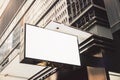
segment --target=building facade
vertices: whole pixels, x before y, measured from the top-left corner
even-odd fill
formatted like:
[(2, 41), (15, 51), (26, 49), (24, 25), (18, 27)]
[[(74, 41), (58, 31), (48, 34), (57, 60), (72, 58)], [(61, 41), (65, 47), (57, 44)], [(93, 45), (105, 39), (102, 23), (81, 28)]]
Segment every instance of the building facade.
[[(99, 80), (103, 80), (110, 79), (108, 71), (111, 70), (111, 71), (115, 72), (117, 71), (119, 72), (118, 66), (117, 64), (119, 63), (114, 63), (115, 62), (119, 59), (119, 47), (118, 43), (120, 43), (120, 36), (119, 38), (120, 30), (120, 1), (118, 0), (115, 1), (105, 0), (57, 0), (11, 0), (6, 7), (0, 17), (0, 58), (1, 72), (7, 66), (8, 66), (10, 62), (4, 62), (8, 56), (10, 56), (15, 50), (19, 51), (18, 53), (20, 54), (20, 44), (22, 40), (21, 39), (21, 28), (25, 26), (25, 23), (35, 25), (39, 27), (43, 27), (43, 28), (52, 20), (57, 22), (62, 23), (76, 29), (86, 31), (93, 34), (98, 36), (103, 37), (110, 39), (113, 39), (113, 41), (117, 48), (117, 56), (113, 57), (110, 57), (110, 61), (112, 61), (112, 58), (116, 59), (113, 62), (114, 64), (108, 64), (109, 68), (108, 67), (106, 71), (106, 67), (95, 67), (95, 66), (101, 59), (97, 61), (93, 65), (94, 62), (91, 61), (96, 60), (96, 56), (95, 58), (91, 58), (90, 56), (85, 57), (90, 59), (87, 60), (89, 64), (89, 60), (90, 61), (90, 65), (83, 64), (86, 66), (82, 66), (80, 69), (72, 71), (61, 71), (52, 75), (52, 76), (45, 80), (56, 80), (56, 75), (58, 78), (58, 80), (63, 80), (63, 76), (64, 77), (66, 77), (64, 79), (75, 80), (79, 79), (86, 80), (95, 80), (92, 78), (96, 78)], [(101, 52), (98, 56), (103, 58), (103, 54), (102, 56)], [(99, 75), (94, 76), (97, 71)], [(73, 77), (69, 77), (70, 74)], [(100, 76), (102, 77), (98, 79), (99, 76), (100, 77)], [(92, 72), (93, 73), (95, 74), (93, 76)], [(95, 56), (97, 55), (93, 55), (91, 56)], [(115, 66), (113, 65), (116, 64)], [(113, 67), (110, 66), (112, 65)], [(118, 70), (113, 70), (116, 69)]]
[[(118, 73), (120, 72), (119, 68), (120, 66), (117, 62), (119, 60), (120, 54), (119, 55), (120, 51), (119, 49), (120, 45), (119, 47), (120, 43), (120, 35), (119, 37), (120, 33), (120, 0), (113, 1), (111, 0), (107, 1), (109, 0), (104, 0), (107, 12), (108, 16), (111, 29), (111, 31), (113, 35), (114, 44), (116, 49), (116, 53), (113, 55), (111, 55), (115, 57), (112, 57), (111, 61), (113, 64), (112, 63), (113, 67), (111, 65), (110, 69), (111, 67), (111, 71)], [(120, 76), (117, 74), (118, 80)], [(115, 75), (111, 76), (114, 77), (114, 76)]]

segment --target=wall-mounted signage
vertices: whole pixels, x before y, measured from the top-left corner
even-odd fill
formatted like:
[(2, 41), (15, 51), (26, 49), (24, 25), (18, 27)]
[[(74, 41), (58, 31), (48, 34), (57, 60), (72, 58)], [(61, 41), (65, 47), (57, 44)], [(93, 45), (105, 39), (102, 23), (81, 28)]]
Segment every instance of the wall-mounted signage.
[(78, 45), (78, 41), (77, 36), (74, 36), (69, 34), (61, 33), (56, 31), (40, 28), (39, 28), (35, 26), (26, 24), (25, 28), (24, 29), (24, 41), (23, 46), (24, 44), (24, 49), (23, 53), (24, 51), (23, 57), (21, 61), (24, 62), (25, 62), (29, 63), (30, 61), (29, 59), (38, 61), (40, 60), (52, 62), (66, 64), (80, 66), (80, 59)]

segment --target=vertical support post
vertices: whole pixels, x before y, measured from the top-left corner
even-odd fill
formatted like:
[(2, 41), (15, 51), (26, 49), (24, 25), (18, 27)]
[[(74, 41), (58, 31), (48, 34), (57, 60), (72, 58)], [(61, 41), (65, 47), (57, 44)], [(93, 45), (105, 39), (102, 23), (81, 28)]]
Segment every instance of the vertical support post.
[(88, 76), (88, 80), (107, 80), (105, 68), (97, 67), (95, 67), (87, 66)]
[[(99, 49), (95, 49), (96, 50), (95, 53), (97, 50), (99, 51), (97, 52), (97, 53), (90, 56), (89, 57), (90, 59), (86, 60), (90, 62), (89, 63), (87, 67), (88, 76), (88, 80), (110, 80), (109, 77), (107, 66), (106, 60), (107, 60), (105, 56), (105, 54), (108, 54), (105, 52), (108, 52), (104, 49), (99, 48), (101, 49), (98, 50)], [(91, 62), (90, 60), (91, 58)]]
[[(113, 41), (107, 38), (102, 37), (94, 35), (93, 36), (89, 38), (82, 43), (80, 45), (80, 53), (83, 57), (84, 58), (82, 63), (87, 67), (88, 80), (110, 80), (108, 71), (109, 69), (110, 60), (109, 57), (112, 51), (113, 49), (114, 51), (114, 49), (110, 47), (114, 45), (111, 44), (112, 42)], [(108, 53), (109, 51), (110, 53)]]

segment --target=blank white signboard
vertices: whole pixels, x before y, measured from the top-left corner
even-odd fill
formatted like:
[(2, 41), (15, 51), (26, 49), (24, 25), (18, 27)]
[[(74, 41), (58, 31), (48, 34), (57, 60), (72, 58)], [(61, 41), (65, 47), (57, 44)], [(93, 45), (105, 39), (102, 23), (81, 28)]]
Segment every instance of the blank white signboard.
[(25, 57), (29, 58), (36, 59), (44, 60), (54, 62), (67, 64), (80, 66), (80, 57), (79, 53), (77, 37), (75, 36), (62, 33), (54, 31), (41, 28), (35, 27), (36, 26), (26, 24), (25, 35)]

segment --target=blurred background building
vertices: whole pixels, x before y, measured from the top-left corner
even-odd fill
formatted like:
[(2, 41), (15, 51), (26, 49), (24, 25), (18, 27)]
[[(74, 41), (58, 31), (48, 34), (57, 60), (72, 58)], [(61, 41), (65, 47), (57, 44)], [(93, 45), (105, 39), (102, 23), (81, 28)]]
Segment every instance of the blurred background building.
[[(95, 41), (97, 38), (97, 41), (91, 43), (94, 43), (98, 44), (100, 40), (104, 42), (105, 43), (101, 45), (104, 46), (108, 46), (106, 47), (110, 49), (104, 49), (105, 52), (97, 51), (97, 49), (91, 50), (94, 52), (88, 52), (88, 53), (84, 51), (80, 53), (82, 61), (82, 66), (77, 70), (69, 71), (59, 71), (46, 79), (47, 80), (99, 80), (119, 80), (120, 78), (120, 66), (119, 62), (120, 52), (120, 6), (120, 0), (0, 0), (0, 64), (1, 72), (7, 67), (16, 56), (13, 57), (7, 61), (5, 60), (16, 50), (18, 50), (18, 53), (14, 55), (16, 55), (20, 54), (20, 41), (21, 43), (20, 36), (21, 28), (24, 27), (25, 23), (27, 23), (38, 26), (39, 27), (44, 27), (52, 20), (57, 22), (62, 23), (76, 29), (85, 31), (93, 34), (96, 36), (100, 36), (98, 37), (92, 37)], [(88, 39), (82, 44), (78, 44), (81, 46), (83, 45), (84, 47), (80, 50), (83, 50), (87, 48), (84, 44), (87, 44), (92, 39)], [(8, 79), (2, 78), (0, 75), (0, 80), (6, 80)], [(18, 80), (22, 80), (23, 77), (22, 76), (18, 78), (21, 78), (21, 79)], [(110, 40), (103, 39), (106, 38)], [(95, 54), (90, 54), (92, 53), (97, 53)], [(29, 77), (26, 78), (29, 79)], [(6, 76), (8, 75), (3, 75)]]

